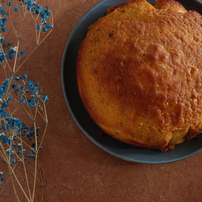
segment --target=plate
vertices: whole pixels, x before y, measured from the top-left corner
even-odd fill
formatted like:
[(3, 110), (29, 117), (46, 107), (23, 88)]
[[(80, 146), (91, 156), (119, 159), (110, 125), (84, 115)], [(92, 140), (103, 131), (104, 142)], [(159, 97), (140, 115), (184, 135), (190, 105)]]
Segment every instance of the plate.
[[(77, 124), (86, 136), (94, 143), (99, 147), (110, 154), (122, 159), (129, 161), (138, 163), (151, 164), (159, 164), (170, 163), (178, 161), (192, 156), (202, 150), (202, 140), (191, 140), (184, 143), (176, 146), (174, 150), (163, 153), (159, 151), (147, 149), (139, 148), (122, 143), (114, 139), (107, 135), (104, 135), (102, 138), (99, 134), (100, 130), (96, 124), (92, 120), (89, 116), (83, 105), (81, 100), (77, 89), (76, 76), (76, 65), (77, 57), (81, 42), (83, 41), (87, 33), (87, 30), (89, 26), (97, 21), (101, 17), (106, 16), (108, 8), (117, 5), (121, 3), (126, 2), (126, 0), (103, 0), (86, 13), (76, 26), (72, 32), (67, 42), (64, 52), (62, 64), (62, 69), (61, 74), (63, 91), (67, 105), (72, 116)], [(202, 14), (202, 5), (199, 1), (195, 0), (180, 0), (179, 2), (187, 9), (196, 10)], [(150, 0), (147, 2), (154, 3), (156, 2), (154, 0)]]

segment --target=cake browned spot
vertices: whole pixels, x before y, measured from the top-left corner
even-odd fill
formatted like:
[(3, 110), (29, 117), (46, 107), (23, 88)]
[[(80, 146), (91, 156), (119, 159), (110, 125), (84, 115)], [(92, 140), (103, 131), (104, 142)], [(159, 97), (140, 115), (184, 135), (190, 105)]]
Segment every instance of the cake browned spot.
[(150, 4), (144, 0), (132, 0), (109, 9), (107, 16), (100, 19), (90, 27), (87, 35), (80, 48), (77, 63), (77, 80), (79, 93), (84, 105), (94, 122), (107, 134), (120, 141), (133, 145), (146, 148), (157, 149), (164, 151), (174, 149), (175, 145), (179, 144), (196, 136), (202, 131), (202, 21), (202, 16), (195, 11), (187, 11), (182, 5), (175, 1), (171, 0), (157, 0), (156, 4)]

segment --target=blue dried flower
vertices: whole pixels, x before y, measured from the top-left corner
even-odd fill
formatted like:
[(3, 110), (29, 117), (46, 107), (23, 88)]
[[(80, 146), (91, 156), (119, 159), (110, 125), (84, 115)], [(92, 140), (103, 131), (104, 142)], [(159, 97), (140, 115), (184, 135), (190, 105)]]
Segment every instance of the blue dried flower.
[(36, 28), (38, 31), (42, 28), (41, 27), (40, 25), (37, 25)]
[(13, 5), (11, 4), (13, 3), (9, 2), (6, 4), (10, 7)]
[(15, 89), (17, 84), (13, 84), (10, 86), (14, 89)]
[(26, 84), (26, 85), (32, 87), (30, 86), (34, 86), (34, 83), (32, 81), (28, 81)]
[(22, 52), (19, 54), (24, 55), (27, 53), (25, 51), (20, 51)]
[(22, 78), (25, 79), (28, 77), (27, 74), (23, 74)]
[(6, 144), (10, 142), (11, 141), (7, 138), (6, 137), (2, 138), (3, 140), (3, 142), (1, 143)]
[(7, 28), (3, 27), (1, 27), (1, 30), (4, 32), (8, 31), (7, 30)]
[(4, 95), (4, 91), (3, 88), (0, 88), (0, 95)]
[(26, 100), (24, 98), (22, 99), (21, 99), (20, 103), (24, 104), (25, 102), (26, 104)]
[[(0, 47), (4, 44), (4, 40), (5, 42), (3, 35), (0, 39)], [(1, 48), (0, 50), (2, 51)]]
[(19, 8), (16, 6), (15, 5), (14, 11), (17, 12), (19, 11)]
[(48, 29), (52, 28), (51, 27), (51, 24), (47, 24), (46, 27)]
[(9, 115), (8, 114), (7, 112), (4, 112), (3, 115), (5, 118)]
[(34, 143), (30, 146), (33, 148), (35, 148), (35, 143)]
[(44, 100), (45, 102), (49, 100), (50, 99), (46, 96), (44, 96), (43, 98), (43, 102)]
[(9, 84), (11, 79), (9, 78), (5, 80), (3, 84), (6, 85), (8, 85)]
[(34, 131), (34, 126), (31, 126), (30, 129), (30, 131)]
[(18, 88), (17, 90), (16, 88), (14, 92), (17, 94), (19, 92)]
[(1, 11), (0, 9), (1, 14), (4, 15), (6, 14), (6, 12), (3, 8)]
[(2, 108), (6, 109), (8, 106), (5, 102), (2, 106)]
[(31, 10), (33, 15), (38, 14), (43, 10), (43, 7), (40, 5), (36, 5), (36, 4), (32, 6)]
[(35, 87), (31, 87), (29, 88), (30, 92), (33, 92), (35, 89)]
[(45, 27), (43, 29), (44, 34), (46, 32), (47, 32), (48, 29)]
[(30, 100), (28, 100), (28, 106), (30, 107), (34, 107), (34, 103)]

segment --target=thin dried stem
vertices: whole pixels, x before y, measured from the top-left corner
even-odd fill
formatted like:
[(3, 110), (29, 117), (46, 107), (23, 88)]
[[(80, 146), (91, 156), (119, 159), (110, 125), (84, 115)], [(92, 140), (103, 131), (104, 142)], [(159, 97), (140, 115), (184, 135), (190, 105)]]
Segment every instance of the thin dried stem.
[(41, 148), (43, 141), (47, 130), (47, 126), (48, 126), (46, 123), (45, 127), (44, 132), (42, 136), (42, 138), (40, 142), (40, 144), (38, 148)]
[(36, 184), (36, 180), (37, 176), (36, 178), (37, 174), (37, 167), (38, 159), (38, 155), (39, 154), (35, 153), (35, 166), (34, 179), (33, 192), (32, 201), (34, 201), (35, 193)]
[(50, 30), (47, 35), (43, 38), (41, 42), (40, 41), (37, 45), (31, 52), (27, 57), (20, 65), (16, 71), (16, 73), (20, 70), (18, 69), (22, 69), (21, 68), (28, 59), (35, 51), (43, 42), (50, 34), (52, 31), (53, 30)]
[(18, 184), (20, 188), (27, 200), (31, 202), (28, 197), (21, 184), (18, 179), (18, 178), (15, 173), (11, 166), (8, 168), (10, 169), (12, 174), (15, 178), (15, 179)]

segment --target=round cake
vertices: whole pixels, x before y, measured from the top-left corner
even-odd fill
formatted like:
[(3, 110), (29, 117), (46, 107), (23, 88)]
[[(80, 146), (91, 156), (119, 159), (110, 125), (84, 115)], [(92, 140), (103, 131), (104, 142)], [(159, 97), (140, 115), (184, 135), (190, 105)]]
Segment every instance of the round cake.
[(175, 145), (179, 144), (192, 138), (202, 132), (202, 20), (202, 16), (195, 11), (188, 11), (179, 3), (173, 0), (157, 0), (156, 4), (151, 4), (144, 0), (133, 0), (108, 9), (108, 14), (89, 27), (87, 35), (80, 48), (77, 61), (77, 81), (79, 93), (83, 103), (90, 116), (100, 129), (117, 140), (132, 145), (145, 148), (156, 149), (163, 151), (174, 149)]

